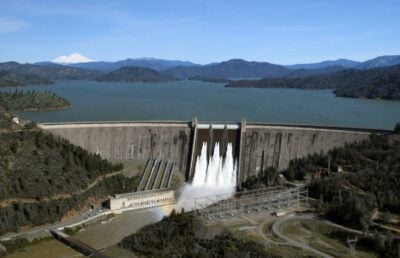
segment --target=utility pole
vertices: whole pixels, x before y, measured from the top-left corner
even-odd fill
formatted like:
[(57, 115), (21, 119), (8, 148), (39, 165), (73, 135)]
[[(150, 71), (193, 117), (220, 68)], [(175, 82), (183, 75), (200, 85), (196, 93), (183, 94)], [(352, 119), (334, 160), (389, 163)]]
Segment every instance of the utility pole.
[(328, 177), (330, 173), (331, 160), (331, 157), (329, 154), (328, 159)]

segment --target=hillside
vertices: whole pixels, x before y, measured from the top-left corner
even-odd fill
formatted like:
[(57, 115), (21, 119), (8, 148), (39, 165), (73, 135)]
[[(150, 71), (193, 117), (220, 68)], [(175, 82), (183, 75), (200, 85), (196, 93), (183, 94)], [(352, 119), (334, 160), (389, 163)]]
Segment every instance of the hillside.
[[(122, 165), (114, 165), (94, 154), (89, 153), (81, 148), (74, 145), (65, 140), (39, 130), (24, 130), (16, 132), (0, 133), (0, 234), (10, 231), (14, 231), (22, 226), (43, 224), (59, 220), (69, 212), (73, 210), (78, 210), (83, 207), (89, 198), (95, 199), (104, 198), (110, 194), (123, 192), (133, 190), (133, 185), (127, 183), (130, 179), (125, 179), (125, 190), (122, 186), (123, 176), (116, 173), (122, 169)], [(95, 180), (101, 180), (95, 185), (89, 187)], [(105, 178), (104, 175), (112, 175)]]
[(134, 59), (129, 57), (128, 59), (112, 62), (101, 61), (97, 62), (91, 62), (72, 64), (68, 66), (70, 66), (79, 68), (88, 69), (107, 71), (112, 71), (117, 70), (124, 67), (142, 67), (151, 69), (159, 71), (173, 67), (180, 66), (185, 66), (189, 67), (194, 66), (198, 66), (192, 62), (186, 61), (174, 60), (170, 60), (151, 58), (138, 58)]
[(48, 80), (75, 80), (92, 79), (96, 78), (99, 74), (99, 72), (66, 66), (54, 64), (52, 63), (40, 65), (26, 64), (22, 64), (15, 62), (7, 62), (5, 63), (0, 63), (0, 71), (12, 72), (13, 74), (25, 76), (35, 76), (47, 79)]
[(154, 70), (148, 68), (138, 67), (125, 67), (120, 69), (99, 77), (97, 80), (101, 82), (127, 82), (125, 83), (134, 82), (163, 82), (174, 81), (178, 80), (174, 77)]
[(300, 64), (289, 65), (285, 66), (288, 68), (295, 69), (318, 69), (333, 66), (339, 66), (343, 68), (354, 68), (361, 63), (359, 62), (347, 59), (338, 59), (336, 60), (329, 60), (316, 63)]
[(67, 100), (53, 93), (47, 91), (43, 92), (29, 91), (26, 92), (17, 90), (12, 92), (0, 92), (0, 106), (1, 106), (8, 110), (41, 110), (63, 108), (69, 106), (70, 104)]
[(361, 69), (367, 69), (379, 67), (391, 66), (400, 64), (400, 55), (387, 55), (383, 56), (379, 56), (375, 58), (363, 62), (356, 66), (356, 68)]
[(216, 78), (261, 78), (266, 77), (281, 76), (285, 75), (290, 71), (289, 69), (279, 65), (272, 64), (265, 62), (250, 62), (240, 59), (234, 59), (219, 63), (206, 65), (202, 66), (188, 67), (176, 67), (164, 70), (164, 72), (176, 77), (181, 78), (188, 78), (198, 76)]
[(338, 96), (349, 97), (378, 98), (396, 100), (400, 100), (400, 65), (363, 70), (350, 69), (336, 72), (336, 73), (324, 75), (318, 75), (294, 78), (282, 77), (284, 78), (273, 78), (257, 80), (247, 80), (233, 81), (226, 85), (226, 87), (236, 87), (273, 88), (290, 88), (313, 89), (336, 89), (334, 93)]
[(12, 87), (16, 86), (35, 85), (46, 85), (54, 83), (49, 79), (44, 78), (39, 76), (26, 74), (18, 74), (14, 72), (6, 71), (0, 71), (0, 87)]
[(13, 122), (12, 121), (13, 115), (9, 112), (6, 111), (5, 108), (0, 105), (0, 133), (5, 132), (14, 131), (12, 130), (17, 130), (21, 129), (21, 126)]

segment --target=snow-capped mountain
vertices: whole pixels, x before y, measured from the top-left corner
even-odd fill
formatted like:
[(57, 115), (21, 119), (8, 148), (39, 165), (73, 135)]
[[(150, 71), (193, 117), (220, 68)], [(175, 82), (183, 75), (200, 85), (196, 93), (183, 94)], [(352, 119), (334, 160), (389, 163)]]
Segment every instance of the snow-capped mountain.
[(52, 62), (62, 64), (70, 64), (81, 63), (91, 62), (95, 61), (82, 55), (78, 53), (73, 53), (73, 54), (65, 56), (60, 56), (52, 60)]

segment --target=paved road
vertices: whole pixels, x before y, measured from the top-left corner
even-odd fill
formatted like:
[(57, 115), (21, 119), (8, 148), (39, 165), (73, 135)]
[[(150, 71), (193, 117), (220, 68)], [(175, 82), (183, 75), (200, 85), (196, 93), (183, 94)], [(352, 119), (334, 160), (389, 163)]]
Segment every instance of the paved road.
[(41, 237), (51, 236), (50, 232), (48, 231), (53, 230), (65, 227), (76, 224), (94, 217), (99, 214), (103, 212), (99, 210), (94, 210), (92, 211), (87, 211), (80, 215), (76, 217), (63, 222), (59, 222), (54, 224), (49, 224), (36, 227), (28, 230), (17, 233), (8, 233), (4, 235), (0, 236), (0, 240), (6, 240), (15, 238), (20, 237), (24, 237), (30, 239)]
[(325, 258), (332, 258), (334, 257), (330, 255), (320, 251), (306, 244), (292, 239), (286, 236), (280, 231), (281, 225), (289, 221), (294, 220), (309, 219), (313, 219), (316, 217), (313, 215), (301, 215), (299, 216), (285, 217), (278, 220), (273, 224), (272, 229), (273, 233), (275, 234), (282, 239), (284, 239), (288, 243), (292, 245), (306, 250)]
[[(305, 215), (300, 215), (288, 217), (284, 217), (278, 220), (273, 224), (272, 229), (272, 230), (276, 235), (285, 240), (290, 244), (310, 251), (323, 257), (331, 258), (332, 256), (328, 254), (322, 252), (306, 244), (292, 239), (284, 235), (280, 230), (281, 225), (287, 222), (292, 220), (315, 219), (323, 222), (329, 225), (340, 229), (349, 232), (360, 235), (364, 235), (367, 234), (359, 230), (357, 230), (340, 225), (319, 217), (315, 214), (303, 214)], [(369, 234), (371, 233), (366, 233)]]

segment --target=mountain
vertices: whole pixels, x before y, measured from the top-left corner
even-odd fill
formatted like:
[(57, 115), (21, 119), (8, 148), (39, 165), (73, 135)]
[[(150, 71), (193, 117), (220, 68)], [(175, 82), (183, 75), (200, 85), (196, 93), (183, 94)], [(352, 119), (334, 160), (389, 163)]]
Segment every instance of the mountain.
[(286, 65), (287, 68), (294, 69), (317, 69), (329, 67), (334, 66), (340, 66), (343, 68), (354, 68), (360, 64), (360, 62), (355, 61), (347, 59), (338, 59), (336, 60), (329, 60), (316, 63), (302, 64)]
[(38, 76), (35, 75), (19, 74), (9, 71), (0, 71), (0, 87), (24, 86), (27, 85), (47, 85), (53, 83), (51, 80)]
[(300, 69), (296, 69), (292, 70), (289, 74), (286, 75), (286, 77), (293, 78), (299, 77), (303, 77), (315, 75), (321, 75), (334, 73), (346, 69), (345, 67), (338, 65), (334, 65), (332, 66), (328, 66), (319, 68), (311, 69), (306, 69), (302, 68)]
[(125, 67), (109, 73), (99, 77), (97, 80), (101, 82), (163, 82), (174, 81), (179, 80), (174, 77), (167, 74), (162, 73), (158, 71), (147, 68), (139, 67)]
[(342, 70), (335, 73), (323, 75), (317, 75), (293, 78), (284, 77), (280, 78), (267, 78), (259, 80), (250, 80), (232, 81), (225, 87), (237, 87), (241, 88), (245, 87), (264, 88), (290, 88), (313, 89), (335, 89), (336, 96), (362, 98), (375, 98), (395, 100), (400, 100), (400, 65), (384, 67), (363, 70), (353, 69)]
[(54, 59), (52, 62), (62, 64), (71, 64), (87, 62), (91, 62), (95, 61), (82, 55), (78, 53), (73, 53), (73, 54), (65, 56), (60, 56)]
[(273, 64), (265, 62), (250, 62), (245, 60), (239, 59), (233, 59), (218, 63), (201, 66), (188, 67), (184, 67), (180, 66), (171, 68), (164, 70), (164, 72), (176, 77), (181, 78), (188, 78), (196, 76), (218, 78), (255, 78), (274, 77), (283, 76), (287, 75), (290, 71), (289, 69), (283, 66)]
[(131, 66), (136, 67), (143, 67), (148, 68), (159, 71), (173, 67), (178, 66), (190, 67), (194, 66), (198, 66), (198, 65), (188, 61), (170, 60), (150, 58), (141, 58), (133, 59), (129, 58), (127, 59), (115, 62), (107, 62), (103, 61), (95, 62), (88, 62), (69, 65), (78, 68), (89, 69), (107, 71), (112, 71), (117, 70), (123, 67), (127, 67)]
[(400, 55), (387, 55), (385, 56), (379, 56), (373, 59), (368, 60), (358, 65), (356, 68), (361, 69), (368, 69), (373, 68), (386, 66), (390, 66), (400, 64)]
[(100, 72), (93, 71), (72, 67), (51, 63), (39, 65), (40, 64), (22, 64), (15, 62), (6, 62), (4, 63), (0, 63), (0, 71), (7, 71), (11, 72), (15, 74), (28, 76), (36, 76), (44, 78), (50, 80), (74, 80), (93, 79), (99, 76)]

